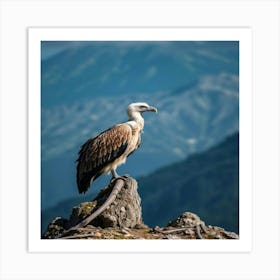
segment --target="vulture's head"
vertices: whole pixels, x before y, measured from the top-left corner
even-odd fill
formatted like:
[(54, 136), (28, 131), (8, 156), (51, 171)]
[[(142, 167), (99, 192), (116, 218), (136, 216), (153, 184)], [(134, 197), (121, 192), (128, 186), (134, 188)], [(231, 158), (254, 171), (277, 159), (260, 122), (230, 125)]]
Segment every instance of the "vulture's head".
[(157, 112), (157, 110), (156, 108), (151, 106), (146, 103), (140, 102), (136, 102), (138, 103), (133, 103), (128, 106), (127, 111), (128, 115), (130, 116), (137, 112), (138, 113), (142, 114), (144, 112)]

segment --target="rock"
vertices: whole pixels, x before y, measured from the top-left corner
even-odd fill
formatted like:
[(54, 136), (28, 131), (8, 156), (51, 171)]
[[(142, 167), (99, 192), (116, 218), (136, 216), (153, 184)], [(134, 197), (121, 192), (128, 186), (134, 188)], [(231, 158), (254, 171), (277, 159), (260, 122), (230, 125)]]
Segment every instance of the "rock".
[(100, 232), (96, 232), (95, 235), (95, 237), (100, 238), (102, 237), (102, 234)]
[[(114, 202), (102, 213), (89, 224), (95, 226), (99, 226), (103, 228), (112, 227), (123, 227), (132, 228), (139, 224), (143, 224), (142, 217), (141, 200), (137, 190), (138, 186), (136, 180), (129, 177), (126, 177), (124, 186), (118, 194)], [(106, 200), (112, 191), (113, 185), (109, 186), (102, 190), (92, 202), (86, 202), (74, 207), (70, 219), (69, 223), (72, 227), (77, 224), (99, 208)]]
[(205, 224), (196, 214), (189, 212), (185, 212), (175, 220), (172, 221), (168, 223), (168, 226), (179, 227), (191, 227), (199, 225), (205, 225)]
[(71, 216), (70, 217), (70, 226), (78, 224), (80, 221), (84, 219), (92, 213), (95, 208), (97, 204), (97, 201), (93, 201), (91, 202), (85, 202), (80, 204), (80, 205), (73, 207)]
[(149, 227), (143, 223), (139, 224), (136, 224), (134, 228), (137, 229), (148, 229)]
[(60, 217), (56, 217), (48, 226), (48, 227), (45, 233), (44, 234), (43, 238), (48, 239), (52, 239), (53, 237), (58, 235), (64, 231), (68, 226), (68, 220)]

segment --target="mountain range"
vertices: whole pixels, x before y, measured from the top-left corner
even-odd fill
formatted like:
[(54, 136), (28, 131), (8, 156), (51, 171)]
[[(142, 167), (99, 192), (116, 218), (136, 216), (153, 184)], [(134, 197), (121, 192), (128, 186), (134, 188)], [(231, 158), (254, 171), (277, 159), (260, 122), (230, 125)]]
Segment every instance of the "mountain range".
[[(126, 108), (129, 103), (143, 101), (158, 108), (158, 115), (145, 113), (145, 128), (140, 149), (131, 156), (118, 170), (121, 175), (127, 173), (134, 177), (145, 176), (160, 168), (182, 160), (193, 154), (205, 151), (239, 129), (239, 42), (201, 42), (42, 42), (41, 83), (41, 205), (43, 212), (64, 200), (78, 195), (75, 180), (77, 155), (79, 148), (87, 139), (116, 124), (127, 120)], [(90, 196), (109, 182), (110, 176), (102, 176), (89, 191)], [(51, 55), (42, 55), (46, 52), (59, 46), (59, 51), (53, 51)]]

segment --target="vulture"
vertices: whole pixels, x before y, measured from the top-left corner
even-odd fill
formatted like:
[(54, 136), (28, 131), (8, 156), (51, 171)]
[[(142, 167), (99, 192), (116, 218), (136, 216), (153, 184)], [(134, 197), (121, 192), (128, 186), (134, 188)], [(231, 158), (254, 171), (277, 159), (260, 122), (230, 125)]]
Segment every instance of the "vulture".
[(81, 147), (78, 155), (77, 164), (77, 184), (79, 193), (85, 193), (89, 188), (94, 180), (95, 180), (102, 174), (112, 172), (112, 180), (121, 177), (117, 174), (116, 170), (119, 165), (125, 163), (127, 157), (133, 153), (140, 145), (141, 139), (141, 133), (143, 132), (144, 124), (144, 120), (141, 113), (148, 112), (157, 112), (156, 108), (148, 105), (147, 103), (138, 102), (128, 105), (127, 112), (129, 119), (128, 121), (114, 126), (102, 132), (98, 135), (86, 141)]

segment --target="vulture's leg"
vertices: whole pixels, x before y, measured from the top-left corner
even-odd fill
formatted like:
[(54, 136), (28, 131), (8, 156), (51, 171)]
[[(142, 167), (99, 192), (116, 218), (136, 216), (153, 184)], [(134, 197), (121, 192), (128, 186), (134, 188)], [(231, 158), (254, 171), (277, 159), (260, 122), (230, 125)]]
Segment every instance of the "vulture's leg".
[(121, 177), (121, 176), (117, 174), (116, 169), (115, 167), (111, 172), (112, 176), (111, 181), (110, 179), (110, 184), (114, 183), (115, 180)]
[(117, 174), (116, 169), (117, 168), (114, 169), (111, 171), (112, 175), (112, 179), (115, 179), (121, 177), (121, 176)]
[(110, 184), (114, 184), (117, 179), (121, 179), (125, 180), (128, 176), (129, 178), (129, 175), (122, 175), (124, 176), (119, 175), (116, 171), (116, 168), (115, 168), (111, 171), (112, 177), (110, 181)]

